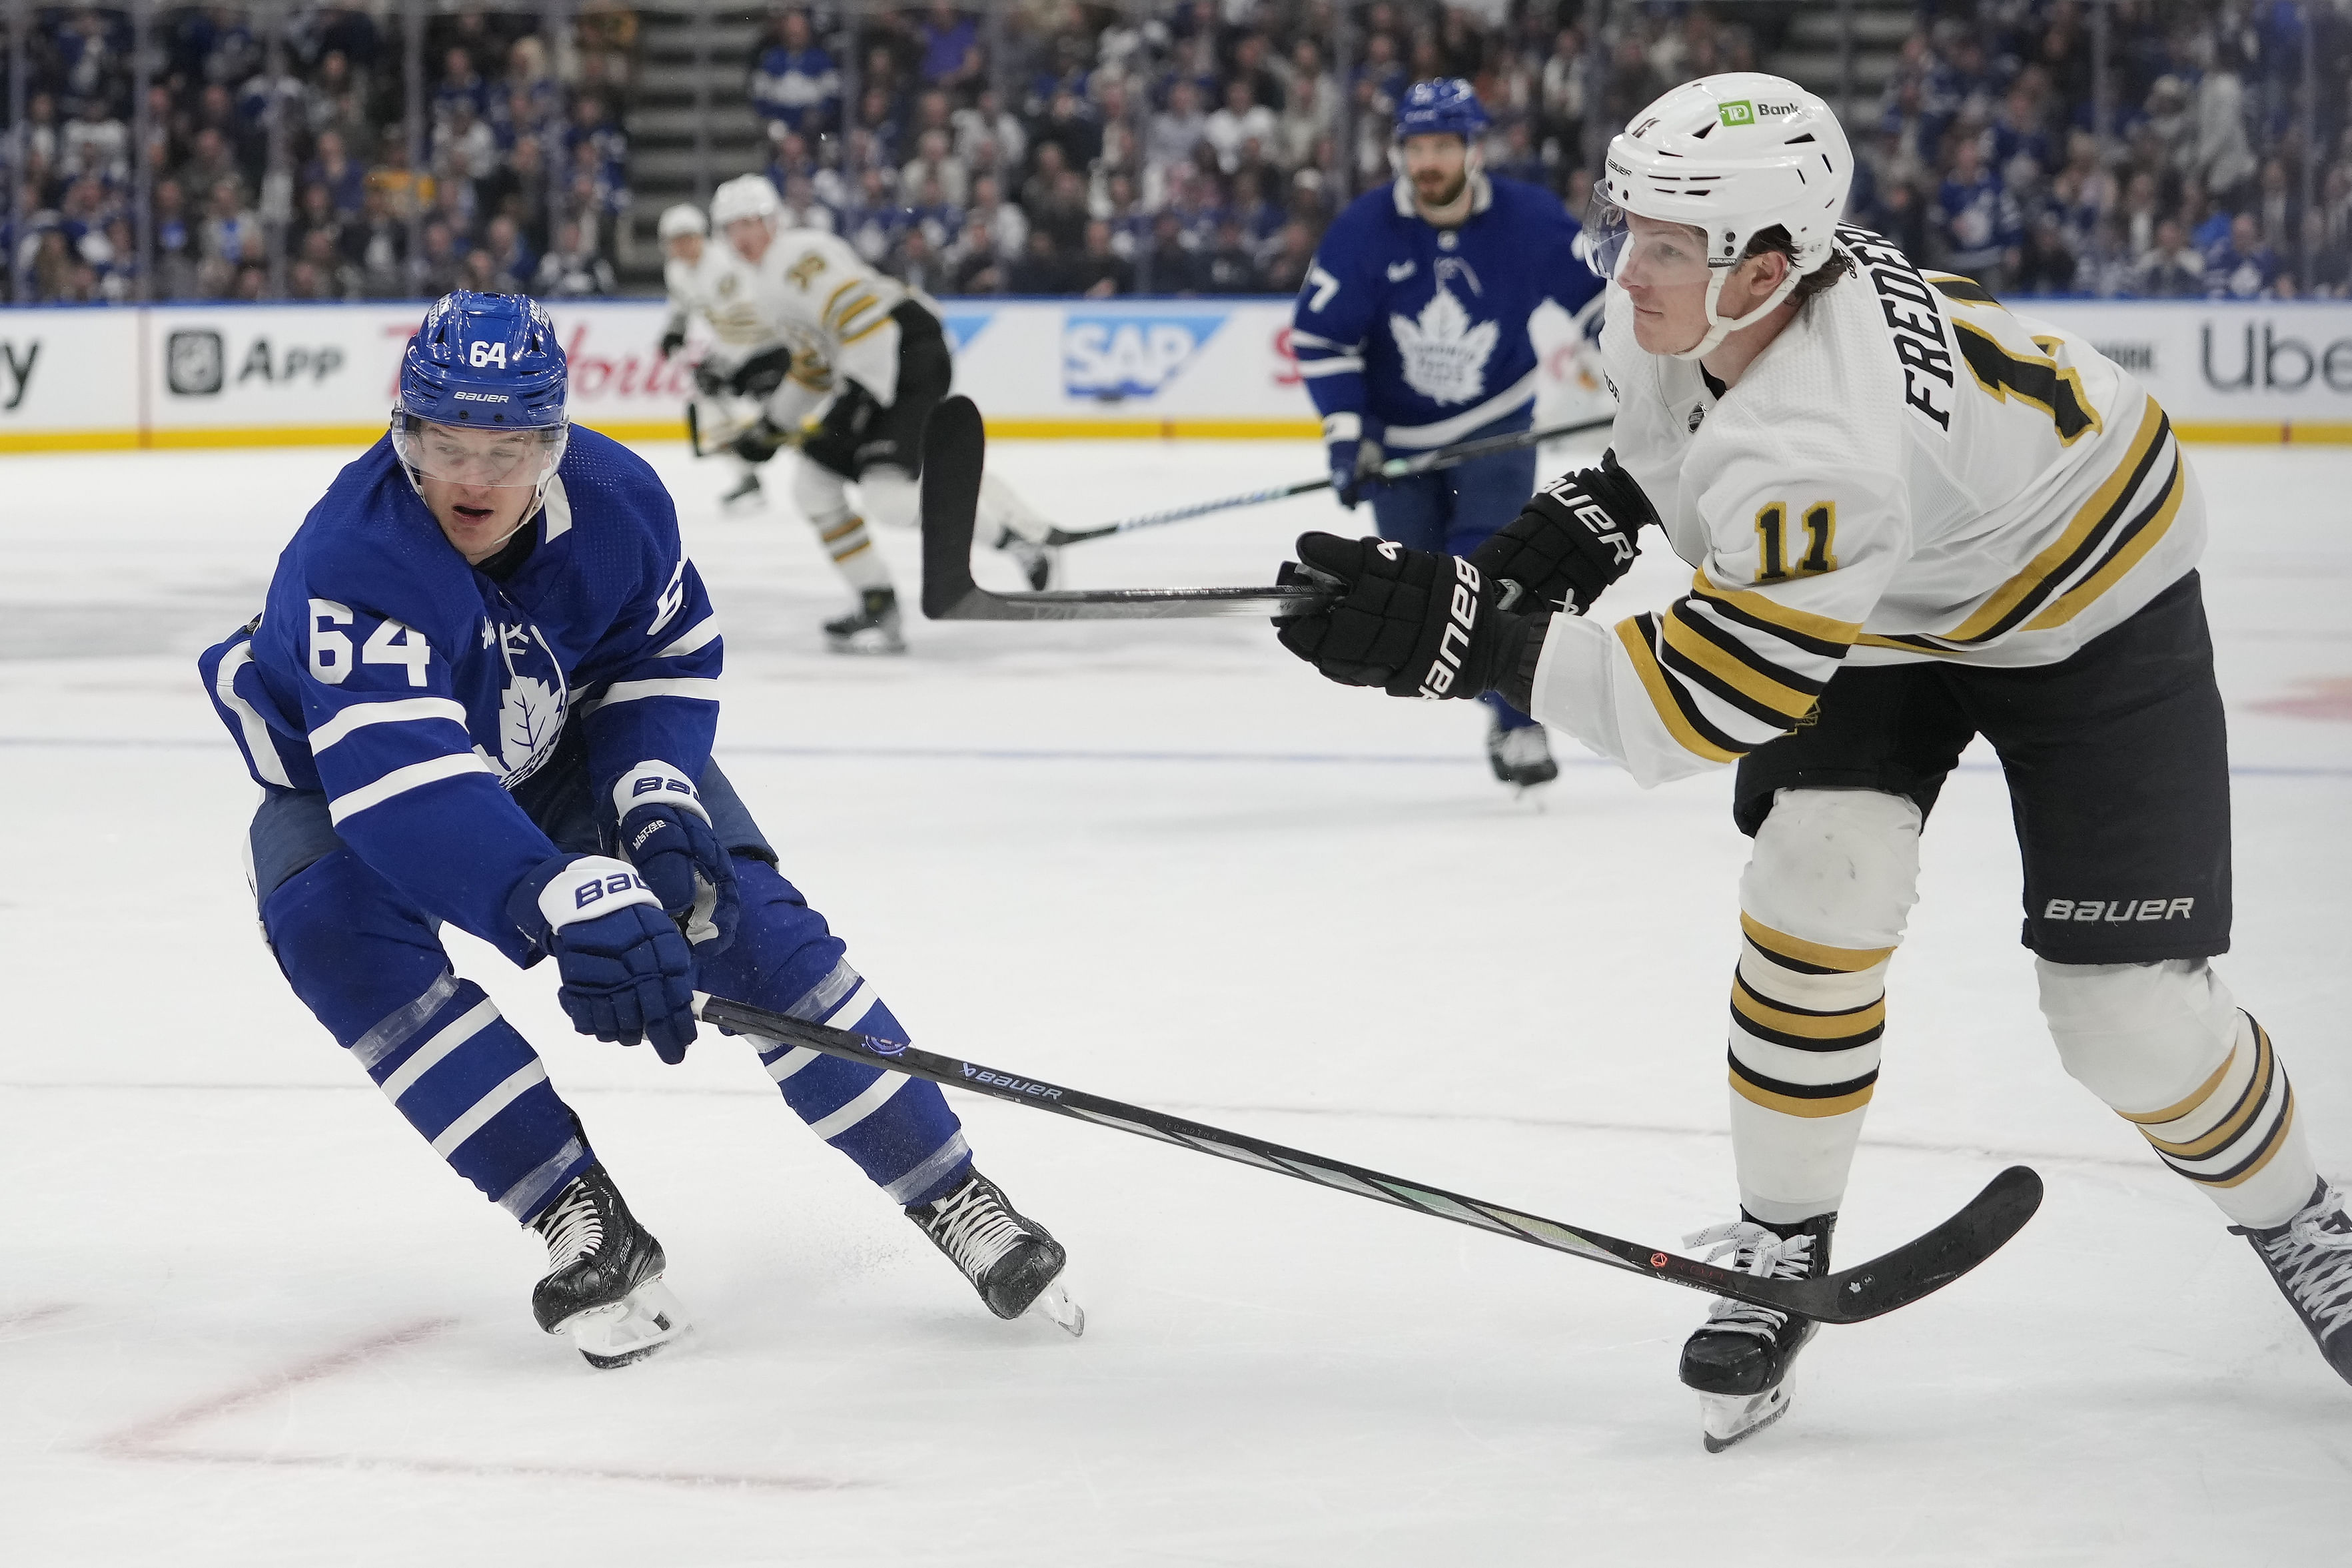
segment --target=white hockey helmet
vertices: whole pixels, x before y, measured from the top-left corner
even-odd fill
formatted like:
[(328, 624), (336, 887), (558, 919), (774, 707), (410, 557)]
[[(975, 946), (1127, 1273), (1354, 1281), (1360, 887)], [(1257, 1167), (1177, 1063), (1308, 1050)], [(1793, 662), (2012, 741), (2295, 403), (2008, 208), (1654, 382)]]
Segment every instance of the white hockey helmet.
[(709, 216), (710, 225), (722, 231), (732, 223), (752, 218), (772, 219), (781, 212), (782, 203), (773, 184), (761, 173), (746, 173), (719, 184), (713, 193)]
[[(1675, 88), (1637, 114), (1625, 131), (1612, 139), (1584, 242), (1587, 262), (1604, 277), (1612, 276), (1626, 251), (1625, 213), (1697, 228), (1706, 235), (1707, 332), (1697, 345), (1674, 357), (1692, 360), (1712, 351), (1727, 333), (1752, 324), (1783, 302), (1802, 277), (1825, 264), (1850, 189), (1854, 158), (1837, 118), (1822, 99), (1784, 78), (1753, 71), (1713, 75)], [(1757, 234), (1777, 226), (1786, 230), (1795, 255), (1788, 277), (1772, 295), (1736, 321), (1717, 313), (1721, 287)]]
[(664, 243), (683, 235), (707, 235), (709, 226), (702, 212), (691, 204), (678, 204), (667, 208), (660, 215), (657, 225), (657, 238)]

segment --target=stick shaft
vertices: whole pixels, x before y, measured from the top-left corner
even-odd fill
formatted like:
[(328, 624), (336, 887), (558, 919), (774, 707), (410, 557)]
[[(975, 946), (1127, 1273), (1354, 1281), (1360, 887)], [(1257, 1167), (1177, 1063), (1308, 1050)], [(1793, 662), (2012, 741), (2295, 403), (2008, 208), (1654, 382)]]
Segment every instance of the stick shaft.
[[(1759, 1278), (1244, 1134), (1032, 1078), (806, 1021), (719, 997), (700, 997), (698, 1010), (705, 1020), (729, 1030), (807, 1049), (1190, 1149), (1683, 1286), (1830, 1322), (1858, 1322), (1899, 1306), (1967, 1272), (2024, 1223), (2039, 1196), (2039, 1182), (2021, 1168), (2003, 1173), (1971, 1207), (1928, 1236), (1847, 1273), (1795, 1282)], [(2021, 1176), (2032, 1194), (2011, 1223), (1989, 1225), (1977, 1214)], [(1904, 1284), (1906, 1255), (1933, 1252), (1929, 1269)]]
[[(1057, 530), (1046, 542), (1059, 546), (1170, 524), (1219, 512), (1267, 503), (1332, 487), (1333, 480), (1328, 476), (1153, 512), (1085, 529)], [(1390, 480), (1441, 470), (1479, 458), (1605, 427), (1614, 421), (1609, 416), (1483, 439), (1407, 457), (1391, 458), (1382, 465), (1379, 476)]]

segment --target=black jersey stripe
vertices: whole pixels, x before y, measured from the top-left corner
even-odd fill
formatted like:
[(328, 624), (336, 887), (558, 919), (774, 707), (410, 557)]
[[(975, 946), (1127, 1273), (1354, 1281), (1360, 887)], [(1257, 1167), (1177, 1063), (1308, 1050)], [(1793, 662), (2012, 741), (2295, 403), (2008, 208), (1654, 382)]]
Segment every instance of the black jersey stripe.
[(1842, 659), (1852, 645), (1852, 639), (1822, 635), (1781, 619), (1770, 619), (1757, 613), (1731, 595), (1696, 581), (1685, 601), (1696, 601), (1708, 613), (1742, 627), (1778, 639), (1800, 650), (1823, 658)]
[(1946, 298), (1962, 303), (1999, 307), (2000, 301), (1981, 284), (1963, 277), (1928, 272), (1921, 274), (1928, 283)]
[(1694, 754), (1715, 762), (1734, 762), (1753, 747), (1718, 729), (1699, 709), (1683, 679), (1666, 670), (1656, 657), (1657, 616), (1648, 612), (1618, 623), (1617, 635), (1664, 726), (1676, 742)]
[(1802, 714), (1790, 715), (1772, 704), (1748, 695), (1728, 680), (1723, 674), (1696, 660), (1675, 643), (1670, 623), (1657, 651), (1662, 664), (1669, 674), (1765, 726), (1784, 734), (1791, 730)]
[[(1670, 607), (1663, 631), (1669, 647), (1680, 642), (1688, 654), (1793, 720), (1811, 709), (1828, 682), (1780, 664), (1713, 620), (1686, 596)], [(1706, 649), (1691, 644), (1693, 637), (1705, 641)]]

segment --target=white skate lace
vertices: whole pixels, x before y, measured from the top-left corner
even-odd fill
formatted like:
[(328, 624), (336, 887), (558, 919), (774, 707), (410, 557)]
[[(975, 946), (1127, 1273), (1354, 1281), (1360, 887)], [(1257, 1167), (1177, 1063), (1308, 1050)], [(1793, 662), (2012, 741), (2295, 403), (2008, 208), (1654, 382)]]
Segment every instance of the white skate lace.
[(602, 1218), (597, 1206), (584, 1181), (576, 1185), (539, 1224), (549, 1249), (550, 1272), (556, 1272), (596, 1250), (603, 1239)]
[[(1813, 1237), (1805, 1233), (1785, 1238), (1762, 1226), (1745, 1220), (1715, 1225), (1686, 1236), (1684, 1243), (1690, 1248), (1713, 1247), (1703, 1260), (1712, 1262), (1730, 1253), (1732, 1270), (1770, 1279), (1804, 1279), (1811, 1273)], [(1780, 1333), (1790, 1315), (1778, 1310), (1726, 1298), (1717, 1298), (1712, 1305), (1706, 1331), (1748, 1333), (1767, 1340)]]
[(2352, 1322), (2352, 1216), (2348, 1218), (2332, 1190), (2326, 1199), (2305, 1209), (2274, 1239), (2256, 1239), (2272, 1270), (2293, 1300), (2303, 1309), (2322, 1338)]
[(968, 1278), (977, 1282), (985, 1276), (985, 1272), (1025, 1238), (1021, 1225), (997, 1202), (987, 1188), (975, 1182), (940, 1202), (927, 1229)]

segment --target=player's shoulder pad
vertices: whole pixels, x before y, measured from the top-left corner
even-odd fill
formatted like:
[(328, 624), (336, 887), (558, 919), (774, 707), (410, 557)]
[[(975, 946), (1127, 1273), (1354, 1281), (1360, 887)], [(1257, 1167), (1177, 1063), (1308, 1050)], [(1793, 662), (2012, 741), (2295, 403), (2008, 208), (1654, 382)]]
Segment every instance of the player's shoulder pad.
[(674, 502), (659, 475), (643, 456), (614, 438), (575, 424), (559, 471), (573, 528), (587, 539), (610, 539), (618, 535), (635, 534), (656, 552), (674, 559), (678, 552), (679, 534)]
[(436, 642), (466, 634), (480, 611), (469, 568), (449, 543), (402, 470), (386, 437), (343, 468), (306, 517), (280, 558), (270, 597), (291, 594), (333, 601), (409, 624)]

